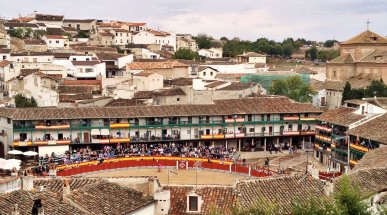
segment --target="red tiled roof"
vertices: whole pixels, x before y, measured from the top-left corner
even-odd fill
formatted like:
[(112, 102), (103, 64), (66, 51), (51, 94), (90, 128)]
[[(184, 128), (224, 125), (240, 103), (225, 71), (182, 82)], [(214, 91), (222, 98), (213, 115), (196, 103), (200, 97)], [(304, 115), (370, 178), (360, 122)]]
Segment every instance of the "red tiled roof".
[[(231, 214), (231, 209), (235, 204), (237, 200), (237, 195), (234, 191), (232, 187), (208, 186), (209, 187), (200, 186), (196, 189), (196, 193), (202, 197), (203, 203), (201, 207), (201, 212), (196, 214), (208, 214), (215, 210), (220, 210), (224, 214)], [(193, 214), (191, 213), (187, 213), (187, 194), (196, 188), (192, 186), (171, 186), (166, 189), (169, 189), (171, 193), (171, 207), (169, 213), (171, 215), (180, 215)]]
[(151, 196), (144, 197), (142, 193), (130, 188), (124, 187), (114, 183), (103, 182), (99, 182), (94, 184), (88, 185), (81, 188), (77, 189), (70, 193), (69, 198), (85, 209), (92, 214), (130, 214), (135, 211), (142, 208), (146, 207), (151, 204), (155, 204), (155, 200)]
[(24, 41), (25, 45), (46, 45), (46, 44), (43, 40), (31, 39), (27, 39), (25, 40)]
[(349, 126), (349, 125), (358, 121), (366, 117), (367, 116), (361, 115), (359, 115), (354, 113), (355, 109), (342, 107), (343, 108), (338, 108), (333, 110), (329, 110), (320, 115), (317, 119), (321, 121), (328, 122), (329, 122), (336, 125), (345, 126)]
[(127, 65), (127, 67), (131, 70), (141, 70), (160, 69), (171, 69), (177, 67), (188, 67), (188, 65), (181, 63), (177, 61), (168, 61), (162, 62), (156, 61), (154, 62), (133, 62)]
[(74, 66), (93, 66), (101, 63), (103, 62), (97, 61), (71, 61)]
[(219, 100), (215, 101), (215, 104), (207, 105), (174, 105), (131, 107), (90, 107), (68, 108), (34, 108), (12, 109), (16, 112), (11, 113), (1, 109), (0, 107), (0, 113), (8, 116), (11, 115), (13, 120), (30, 120), (53, 119), (68, 119), (91, 118), (127, 118), (153, 116), (156, 117), (179, 116), (223, 115), (244, 114), (291, 113), (314, 113), (318, 114), (322, 112), (310, 104), (304, 104), (291, 102), (287, 97), (257, 97), (255, 98), (234, 99), (224, 100)]
[(63, 86), (64, 85), (101, 85), (101, 80), (64, 80)]
[(64, 39), (64, 36), (60, 35), (46, 35), (46, 38), (49, 39)]
[(31, 196), (35, 199), (40, 199), (44, 209), (44, 214), (66, 215), (70, 214), (75, 215), (80, 215), (84, 214), (84, 212), (71, 205), (66, 203), (60, 199), (58, 195), (49, 191), (35, 193), (22, 190), (18, 190), (10, 193), (0, 194), (0, 210), (1, 214), (11, 214), (15, 204), (17, 204), (20, 215), (30, 215), (34, 202)]
[(361, 137), (367, 139), (368, 139), (382, 143), (386, 144), (387, 146), (387, 114), (383, 115), (371, 120), (348, 131), (348, 134)]
[(295, 176), (288, 176), (276, 178), (255, 180), (251, 180), (239, 182), (236, 186), (237, 191), (240, 195), (238, 198), (242, 207), (258, 206), (262, 208), (265, 208), (272, 205), (278, 206), (280, 211), (284, 214), (289, 214), (292, 212), (293, 204), (296, 203), (302, 204), (307, 203), (312, 199), (319, 199), (324, 198), (324, 190), (323, 185), (320, 180), (314, 179), (310, 176), (305, 176), (297, 175)]
[(63, 22), (70, 22), (85, 23), (90, 23), (96, 21), (95, 19), (64, 19)]
[(6, 60), (2, 60), (4, 61), (0, 61), (0, 67), (4, 67), (9, 65), (11, 62)]

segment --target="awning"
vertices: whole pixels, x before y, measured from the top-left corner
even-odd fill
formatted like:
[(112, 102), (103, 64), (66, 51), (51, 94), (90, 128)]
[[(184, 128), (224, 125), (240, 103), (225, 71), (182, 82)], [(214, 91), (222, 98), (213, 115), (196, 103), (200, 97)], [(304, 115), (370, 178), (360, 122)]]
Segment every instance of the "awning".
[(91, 135), (100, 135), (101, 133), (99, 129), (92, 129), (91, 131)]
[(101, 135), (111, 136), (110, 135), (109, 129), (101, 129)]

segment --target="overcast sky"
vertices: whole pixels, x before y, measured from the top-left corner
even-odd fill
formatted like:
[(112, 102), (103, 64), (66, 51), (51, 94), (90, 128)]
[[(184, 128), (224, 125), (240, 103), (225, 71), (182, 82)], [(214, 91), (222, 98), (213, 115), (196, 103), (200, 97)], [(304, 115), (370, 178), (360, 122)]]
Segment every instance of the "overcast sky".
[(302, 38), (322, 41), (333, 38), (341, 41), (365, 30), (367, 18), (371, 21), (370, 30), (385, 36), (387, 35), (387, 0), (257, 0), (0, 0), (0, 16), (8, 18), (31, 14), (35, 10), (41, 13), (65, 15), (65, 18), (90, 18), (142, 22), (147, 22), (149, 27), (180, 33), (189, 33), (193, 34), (206, 33), (217, 38), (225, 36), (230, 38), (237, 37), (244, 39), (254, 40), (263, 36), (272, 39), (281, 40), (287, 37)]

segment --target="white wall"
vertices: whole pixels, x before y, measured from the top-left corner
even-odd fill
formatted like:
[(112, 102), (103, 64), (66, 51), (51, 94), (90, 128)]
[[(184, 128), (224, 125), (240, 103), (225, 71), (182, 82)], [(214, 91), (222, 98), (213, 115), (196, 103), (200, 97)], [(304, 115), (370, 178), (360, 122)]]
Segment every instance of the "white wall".
[(58, 155), (58, 154), (62, 155), (66, 154), (64, 153), (69, 150), (69, 146), (67, 145), (62, 145), (58, 146), (38, 146), (39, 156), (45, 156), (47, 153), (50, 157), (51, 155), (52, 151), (53, 152)]
[(215, 78), (218, 73), (217, 71), (210, 68), (207, 68), (199, 72), (198, 73), (198, 77), (204, 80), (215, 80)]
[(214, 65), (208, 64), (210, 65), (202, 65), (204, 66), (208, 66), (213, 68), (219, 71), (220, 74), (235, 73), (243, 74), (254, 73), (257, 71), (254, 65), (255, 64), (234, 64)]
[(148, 31), (142, 31), (138, 33), (133, 35), (132, 38), (132, 42), (135, 44), (152, 44), (169, 45), (174, 47), (174, 50), (176, 50), (176, 35), (172, 33), (171, 34), (170, 36), (164, 36), (166, 37), (160, 36), (156, 36), (150, 32)]
[(155, 204), (155, 203), (148, 206), (137, 211), (131, 213), (131, 215), (151, 215), (155, 214)]

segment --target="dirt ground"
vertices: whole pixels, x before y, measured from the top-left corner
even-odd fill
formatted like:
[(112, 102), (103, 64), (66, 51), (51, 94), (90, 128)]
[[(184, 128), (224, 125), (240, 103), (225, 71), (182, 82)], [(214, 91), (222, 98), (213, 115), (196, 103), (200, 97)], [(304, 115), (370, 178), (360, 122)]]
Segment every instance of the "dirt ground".
[[(236, 179), (248, 179), (248, 176), (239, 175), (235, 174), (211, 171), (201, 170), (200, 169), (197, 171), (198, 185), (232, 185)], [(158, 176), (159, 180), (162, 185), (168, 185), (168, 169), (163, 169), (159, 173), (157, 169), (131, 169), (129, 170), (117, 171), (94, 174), (87, 175), (90, 177), (117, 177), (140, 176)], [(178, 174), (170, 173), (169, 182), (170, 185), (196, 185), (196, 170), (171, 170)]]

